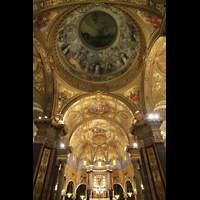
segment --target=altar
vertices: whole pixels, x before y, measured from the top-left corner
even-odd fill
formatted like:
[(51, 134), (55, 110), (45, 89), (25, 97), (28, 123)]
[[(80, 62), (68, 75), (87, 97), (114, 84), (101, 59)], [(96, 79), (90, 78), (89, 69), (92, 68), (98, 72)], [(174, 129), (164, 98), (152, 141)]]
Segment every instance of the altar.
[(96, 199), (108, 200), (112, 199), (113, 183), (112, 177), (113, 166), (109, 165), (101, 166), (88, 165), (90, 166), (86, 166), (87, 172), (87, 189), (89, 192), (89, 200), (94, 200), (92, 199), (98, 200)]

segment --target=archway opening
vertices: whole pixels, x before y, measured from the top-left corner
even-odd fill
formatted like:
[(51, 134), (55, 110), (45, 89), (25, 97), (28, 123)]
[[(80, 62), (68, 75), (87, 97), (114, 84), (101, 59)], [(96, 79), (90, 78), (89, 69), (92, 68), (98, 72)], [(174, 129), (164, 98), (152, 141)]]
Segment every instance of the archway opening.
[(126, 182), (126, 186), (127, 196), (128, 196), (127, 200), (134, 200), (134, 195), (132, 194), (134, 194), (132, 185), (130, 181), (128, 181)]
[(124, 200), (123, 187), (122, 189), (121, 185), (117, 184), (114, 184), (114, 197), (118, 200)]
[(70, 200), (71, 199), (72, 200), (74, 185), (74, 184), (71, 180), (68, 184), (66, 191), (66, 193), (65, 200)]
[(76, 200), (83, 200), (85, 198), (86, 186), (85, 184), (80, 184), (82, 185), (79, 185), (76, 191)]

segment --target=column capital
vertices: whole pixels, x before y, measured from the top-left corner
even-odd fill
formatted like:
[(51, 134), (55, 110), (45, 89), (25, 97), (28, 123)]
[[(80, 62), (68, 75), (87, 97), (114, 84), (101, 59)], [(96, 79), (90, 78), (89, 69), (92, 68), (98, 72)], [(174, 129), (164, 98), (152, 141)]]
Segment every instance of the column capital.
[(67, 129), (64, 124), (54, 124), (52, 123), (52, 119), (47, 118), (44, 118), (40, 119), (36, 119), (34, 122), (37, 128), (38, 129), (37, 134), (34, 139), (34, 144), (40, 143), (38, 144), (43, 144), (46, 146), (53, 148), (57, 148), (57, 145), (59, 141), (61, 136), (65, 136), (68, 132)]
[(163, 142), (163, 138), (161, 133), (160, 132), (160, 127), (162, 123), (162, 120), (155, 120), (145, 119), (133, 125), (133, 129), (131, 134), (136, 135), (137, 137), (138, 148), (140, 149), (140, 148), (148, 146), (153, 144), (154, 143), (159, 142)]
[(68, 157), (68, 156), (71, 152), (71, 148), (72, 147), (68, 146), (66, 147), (64, 148), (66, 149), (59, 149), (58, 151), (57, 160), (64, 161), (62, 160), (66, 160), (67, 163)]
[(161, 125), (163, 121), (161, 120), (154, 120), (146, 119), (142, 119), (142, 120), (134, 124), (132, 124), (131, 133), (133, 135), (141, 136), (150, 131), (155, 132), (153, 131), (157, 131), (159, 130)]

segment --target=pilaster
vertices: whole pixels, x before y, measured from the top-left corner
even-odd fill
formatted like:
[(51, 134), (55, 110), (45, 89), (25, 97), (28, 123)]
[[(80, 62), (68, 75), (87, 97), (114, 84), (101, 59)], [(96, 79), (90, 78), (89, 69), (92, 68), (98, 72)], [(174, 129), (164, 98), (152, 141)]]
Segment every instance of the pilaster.
[(65, 135), (67, 134), (67, 130), (63, 124), (57, 124), (57, 125), (52, 123), (52, 119), (41, 119), (35, 120), (35, 124), (38, 130), (36, 137), (35, 135), (33, 146), (34, 146), (33, 151), (33, 199), (36, 200), (46, 200), (47, 198), (47, 193), (49, 199), (50, 192), (53, 182), (52, 178), (53, 174), (52, 171), (56, 170), (55, 169), (56, 162), (58, 150), (58, 146), (60, 139), (60, 137)]
[[(142, 183), (138, 170), (138, 163), (139, 165), (138, 160), (138, 158), (132, 153), (131, 156), (131, 162), (133, 166), (135, 178), (136, 183), (137, 195), (137, 199), (140, 200), (144, 200), (143, 196), (142, 191), (141, 185)], [(134, 152), (133, 151), (132, 149), (128, 149), (128, 152)]]
[(145, 119), (135, 124), (134, 125), (132, 129), (132, 134), (136, 136), (140, 153), (142, 165), (141, 166), (141, 171), (143, 174), (143, 179), (145, 194), (145, 200), (150, 200), (165, 199), (166, 197), (165, 193), (166, 183), (166, 165), (165, 167), (166, 161), (166, 156), (165, 149), (162, 136), (160, 132), (160, 127), (163, 121), (159, 120), (149, 120)]

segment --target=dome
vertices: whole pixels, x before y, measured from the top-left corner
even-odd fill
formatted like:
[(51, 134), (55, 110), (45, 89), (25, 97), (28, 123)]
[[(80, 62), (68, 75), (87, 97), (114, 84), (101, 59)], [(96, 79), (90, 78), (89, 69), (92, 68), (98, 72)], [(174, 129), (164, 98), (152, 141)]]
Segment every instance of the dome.
[[(125, 74), (130, 68), (135, 68), (130, 72), (135, 74), (138, 70), (138, 66), (135, 62), (138, 58), (141, 46), (141, 37), (139, 37), (140, 31), (138, 27), (130, 18), (117, 8), (111, 7), (104, 5), (97, 7), (93, 5), (88, 5), (78, 9), (64, 18), (63, 19), (58, 31), (56, 40), (57, 46), (57, 52), (59, 55), (59, 59), (64, 66), (64, 70), (71, 73), (71, 77), (74, 76), (85, 81), (81, 83), (93, 82), (94, 86), (97, 83), (113, 80)], [(81, 84), (84, 88), (84, 84)]]

